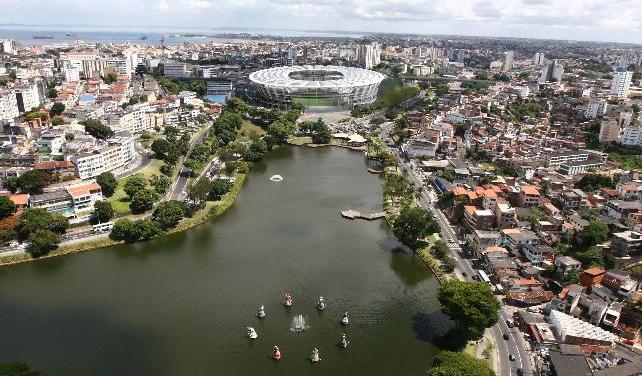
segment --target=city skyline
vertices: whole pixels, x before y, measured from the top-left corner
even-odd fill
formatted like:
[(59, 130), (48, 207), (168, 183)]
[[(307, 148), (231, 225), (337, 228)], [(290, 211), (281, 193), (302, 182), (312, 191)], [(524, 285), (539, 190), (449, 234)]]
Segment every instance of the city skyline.
[(466, 0), (454, 4), (443, 1), (434, 1), (429, 7), (419, 1), (406, 2), (353, 0), (340, 3), (334, 0), (315, 2), (304, 0), (259, 2), (251, 0), (233, 3), (210, 0), (181, 0), (170, 3), (164, 0), (156, 2), (95, 1), (90, 4), (76, 0), (52, 0), (45, 5), (35, 0), (20, 1), (3, 0), (4, 25), (25, 25), (43, 27), (91, 27), (95, 29), (133, 29), (156, 28), (179, 29), (224, 29), (318, 31), (328, 31), (462, 35), (494, 37), (509, 37), (637, 43), (642, 43), (642, 4), (627, 0), (609, 2), (572, 0), (562, 3), (550, 0), (514, 0), (501, 2), (493, 0)]

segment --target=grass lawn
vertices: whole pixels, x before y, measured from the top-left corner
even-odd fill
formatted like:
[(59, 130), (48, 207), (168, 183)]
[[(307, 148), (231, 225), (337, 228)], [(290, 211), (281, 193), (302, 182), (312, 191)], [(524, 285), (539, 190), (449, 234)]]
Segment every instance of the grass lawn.
[[(129, 204), (129, 198), (125, 193), (123, 189), (125, 183), (128, 178), (124, 178), (119, 180), (118, 186), (113, 195), (107, 200), (111, 203), (115, 213), (124, 213), (130, 211)], [(149, 165), (135, 175), (141, 175), (148, 179), (153, 175), (160, 175), (160, 168), (163, 164), (163, 161), (154, 159)]]
[(245, 141), (249, 139), (251, 135), (255, 134), (259, 136), (263, 136), (266, 132), (260, 127), (248, 121), (243, 121), (241, 128), (237, 132), (237, 140), (241, 141)]
[(298, 137), (292, 136), (287, 141), (288, 144), (299, 146), (312, 143), (312, 138), (307, 136)]
[(490, 356), (489, 355), (488, 359), (482, 358), (481, 360), (485, 361), (492, 370), (493, 368), (493, 358), (492, 354), (494, 351), (494, 347), (484, 338), (482, 343), (478, 344), (472, 341), (469, 342), (463, 351), (468, 354), (477, 359), (477, 350), (480, 345), (482, 349), (488, 351)]

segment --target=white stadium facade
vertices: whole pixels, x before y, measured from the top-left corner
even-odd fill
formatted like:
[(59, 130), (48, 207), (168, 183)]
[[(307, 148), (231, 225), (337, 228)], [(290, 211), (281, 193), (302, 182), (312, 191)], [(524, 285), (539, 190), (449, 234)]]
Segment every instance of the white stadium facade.
[(386, 76), (375, 71), (352, 67), (334, 66), (309, 65), (305, 66), (287, 66), (265, 69), (250, 74), (249, 78), (255, 89), (256, 101), (262, 105), (287, 109), (293, 104), (300, 104), (310, 109), (350, 110), (359, 105), (367, 105), (372, 103), (376, 100), (379, 85)]

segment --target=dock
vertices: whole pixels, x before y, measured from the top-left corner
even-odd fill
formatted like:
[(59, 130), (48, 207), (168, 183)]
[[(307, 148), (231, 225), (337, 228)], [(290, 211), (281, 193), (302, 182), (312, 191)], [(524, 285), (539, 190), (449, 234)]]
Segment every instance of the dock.
[(345, 218), (350, 219), (357, 219), (374, 220), (384, 218), (386, 213), (384, 211), (372, 213), (370, 214), (365, 214), (355, 210), (349, 209), (351, 210), (347, 210), (341, 211), (341, 215)]

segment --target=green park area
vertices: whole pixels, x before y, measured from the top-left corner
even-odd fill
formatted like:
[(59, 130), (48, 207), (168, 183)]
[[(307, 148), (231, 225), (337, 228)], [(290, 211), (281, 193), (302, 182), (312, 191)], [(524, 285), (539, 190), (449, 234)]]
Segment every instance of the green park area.
[[(128, 178), (118, 179), (118, 186), (111, 197), (107, 201), (111, 203), (115, 213), (125, 213), (129, 211), (129, 198), (124, 190), (124, 186)], [(161, 175), (160, 168), (164, 163), (162, 160), (153, 159), (147, 166), (136, 174), (143, 176), (147, 180), (154, 175)]]

